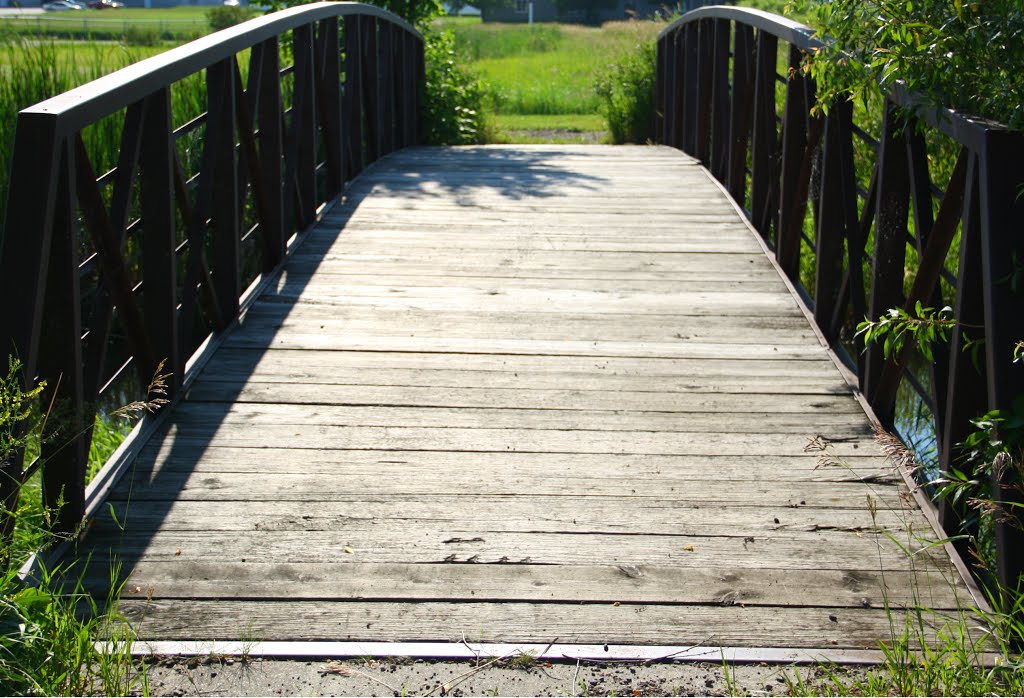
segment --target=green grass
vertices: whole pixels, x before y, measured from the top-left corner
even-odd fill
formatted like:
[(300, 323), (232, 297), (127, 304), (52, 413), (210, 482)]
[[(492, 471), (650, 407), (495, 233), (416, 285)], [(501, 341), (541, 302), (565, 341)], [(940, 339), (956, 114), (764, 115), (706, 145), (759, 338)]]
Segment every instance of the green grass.
[(599, 114), (601, 103), (594, 89), (595, 80), (611, 59), (644, 41), (651, 41), (664, 24), (653, 22), (610, 22), (599, 28), (557, 24), (537, 24), (532, 27), (514, 24), (483, 24), (476, 20), (444, 19), (435, 25), (454, 32), (458, 61), (481, 82), (489, 121), (495, 125), (498, 139), (519, 142), (580, 142), (580, 132), (591, 132), (585, 139), (591, 142), (607, 128)]
[(604, 120), (599, 114), (586, 114), (528, 115), (518, 114), (505, 114), (495, 115), (493, 123), (500, 130), (506, 131), (510, 130), (525, 131), (549, 129), (561, 130), (571, 132), (583, 132), (604, 130), (605, 125)]
[(151, 43), (155, 40), (189, 40), (211, 32), (204, 7), (177, 7), (160, 9), (125, 8), (118, 10), (85, 10), (74, 12), (58, 12), (24, 16), (10, 16), (0, 19), (0, 32), (37, 37), (118, 40), (126, 37), (139, 43)]

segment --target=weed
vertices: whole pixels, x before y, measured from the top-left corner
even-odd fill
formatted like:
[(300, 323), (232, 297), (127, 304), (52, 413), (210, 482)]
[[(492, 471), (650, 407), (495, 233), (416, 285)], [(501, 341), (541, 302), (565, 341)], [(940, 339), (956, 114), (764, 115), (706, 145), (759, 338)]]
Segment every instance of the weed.
[(529, 669), (535, 666), (538, 662), (537, 658), (534, 654), (527, 652), (520, 652), (520, 653), (510, 658), (507, 663), (510, 668), (525, 670)]
[[(1009, 594), (1001, 599), (988, 599), (995, 612), (967, 607), (957, 611), (942, 613), (923, 605), (915, 581), (914, 603), (899, 610), (889, 601), (882, 568), (884, 605), (889, 621), (889, 640), (880, 646), (883, 658), (880, 666), (854, 672), (825, 661), (815, 667), (820, 678), (809, 682), (796, 667), (785, 677), (790, 694), (798, 695), (1020, 695), (1024, 688), (1024, 672), (1018, 652), (1024, 633), (1019, 614), (1022, 602), (1019, 594)], [(899, 542), (889, 533), (888, 538), (902, 550), (915, 577), (926, 572), (918, 566), (917, 560), (921, 553), (948, 540), (931, 540), (917, 535), (911, 525), (905, 524), (907, 539)], [(892, 435), (881, 432), (877, 438), (888, 460), (896, 467), (911, 469), (917, 466), (913, 454)], [(825, 444), (820, 463), (840, 467), (850, 467), (832, 453), (830, 445)], [(872, 496), (868, 502), (874, 520), (880, 498)], [(959, 596), (953, 579), (948, 579), (955, 598)], [(998, 660), (993, 664), (988, 660), (994, 656)], [(895, 513), (906, 514), (891, 507)]]
[(601, 73), (595, 84), (596, 93), (601, 100), (601, 110), (607, 121), (612, 141), (616, 143), (644, 143), (655, 138), (655, 83), (656, 61), (655, 44), (651, 41), (645, 41), (624, 52)]

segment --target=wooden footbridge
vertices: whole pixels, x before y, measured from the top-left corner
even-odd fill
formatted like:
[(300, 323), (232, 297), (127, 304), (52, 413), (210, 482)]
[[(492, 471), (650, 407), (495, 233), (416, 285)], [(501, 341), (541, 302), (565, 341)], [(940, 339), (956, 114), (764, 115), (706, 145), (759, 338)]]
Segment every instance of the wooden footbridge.
[[(957, 309), (981, 315), (988, 334), (986, 377), (970, 376), (956, 353), (945, 356), (931, 396), (942, 452), (980, 405), (999, 405), (1019, 377), (1008, 373), (1013, 300), (994, 283), (1019, 237), (1007, 240), (999, 216), (1022, 206), (996, 178), (1020, 139), (955, 115), (928, 123), (961, 135), (961, 163), (943, 188), (931, 185), (916, 129), (898, 130), (890, 112), (876, 141), (878, 166), (857, 203), (851, 135), (857, 134), (847, 107), (811, 118), (808, 78), (788, 80), (780, 132), (775, 118), (777, 40), (791, 43), (793, 60), (814, 45), (800, 26), (759, 13), (719, 7), (690, 14), (664, 31), (659, 42), (659, 146), (416, 147), (422, 39), (403, 21), (369, 6), (323, 2), (254, 20), (27, 110), (21, 115), (0, 279), (4, 297), (27, 301), (4, 309), (3, 339), (58, 399), (71, 398), (71, 420), (86, 424), (119, 375), (148, 380), (164, 356), (171, 404), (145, 420), (87, 488), (83, 457), (89, 433), (60, 449), (44, 443), (43, 483), (67, 530), (88, 517), (74, 554), (90, 557), (89, 585), (101, 592), (110, 562), (122, 565), (122, 610), (145, 652), (246, 651), (280, 655), (369, 654), (469, 655), (527, 649), (552, 657), (864, 661), (908, 627), (913, 641), (934, 636), (983, 602), (937, 516), (907, 470), (886, 460), (873, 435), (877, 423), (891, 424), (901, 370), (876, 353), (845, 364), (842, 328), (865, 314), (942, 293), (939, 276), (952, 276)], [(115, 168), (98, 178), (81, 134), (83, 127), (113, 113), (123, 113), (122, 150)], [(200, 119), (174, 124), (171, 86), (205, 71), (210, 105)], [(902, 255), (862, 255), (871, 229), (875, 248), (921, 251), (919, 281), (904, 295)], [(295, 65), (280, 68), (278, 36), (290, 31)], [(966, 265), (947, 271), (941, 263), (954, 236)], [(810, 294), (800, 282), (801, 249), (816, 270)], [(4, 471), (19, 482), (37, 465), (11, 460)], [(198, 131), (203, 145), (192, 162), (182, 146)], [(908, 201), (914, 206), (916, 236), (907, 242)]]

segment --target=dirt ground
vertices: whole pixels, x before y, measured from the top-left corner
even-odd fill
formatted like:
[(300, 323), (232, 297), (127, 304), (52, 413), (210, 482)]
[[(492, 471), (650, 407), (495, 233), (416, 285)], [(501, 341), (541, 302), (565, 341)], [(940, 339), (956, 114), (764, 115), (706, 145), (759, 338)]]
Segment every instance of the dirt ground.
[(699, 663), (548, 663), (526, 656), (494, 662), (486, 660), (460, 662), (406, 659), (298, 660), (241, 659), (236, 657), (166, 658), (149, 667), (149, 687), (153, 696), (220, 695), (257, 696), (290, 695), (309, 696), (341, 695), (380, 696), (566, 696), (787, 695), (795, 682), (814, 683), (817, 672), (816, 668), (769, 665), (736, 665), (725, 668), (721, 664)]

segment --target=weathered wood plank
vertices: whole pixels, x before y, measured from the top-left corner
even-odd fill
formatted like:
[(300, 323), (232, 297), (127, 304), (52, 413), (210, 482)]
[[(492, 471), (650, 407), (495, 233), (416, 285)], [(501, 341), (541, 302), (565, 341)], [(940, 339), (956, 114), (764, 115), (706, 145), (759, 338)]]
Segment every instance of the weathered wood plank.
[(356, 476), (379, 472), (382, 467), (404, 467), (425, 472), (505, 472), (572, 475), (585, 474), (591, 477), (617, 477), (654, 480), (668, 475), (692, 480), (707, 479), (711, 473), (718, 480), (841, 482), (862, 481), (870, 482), (888, 481), (896, 478), (891, 466), (879, 455), (843, 455), (841, 464), (823, 465), (818, 451), (787, 455), (759, 454), (701, 454), (679, 455), (485, 452), (477, 450), (471, 458), (453, 452), (420, 450), (403, 452), (375, 450), (320, 451), (294, 448), (266, 449), (191, 446), (157, 435), (145, 449), (136, 469), (140, 477), (156, 463), (160, 470), (227, 472), (302, 473), (336, 473), (341, 468), (350, 469)]
[[(235, 636), (295, 640), (347, 640), (468, 642), (552, 642), (628, 644), (659, 644), (669, 632), (675, 645), (778, 647), (782, 638), (792, 647), (877, 648), (878, 639), (902, 632), (905, 614), (897, 610), (890, 617), (884, 610), (839, 608), (766, 609), (763, 613), (747, 607), (674, 606), (619, 604), (533, 604), (330, 602), (160, 601), (124, 600), (120, 609), (144, 637), (185, 640), (218, 639)], [(922, 629), (926, 640), (934, 639), (944, 623), (941, 614), (930, 614)], [(708, 661), (719, 661), (717, 654), (711, 654)]]
[[(517, 409), (422, 407), (307, 405), (255, 403), (214, 403), (190, 401), (174, 413), (173, 422), (179, 429), (203, 433), (208, 424), (221, 428), (236, 428), (299, 425), (335, 426), (471, 428), (638, 431), (707, 433), (711, 431), (753, 433), (757, 432), (807, 434), (807, 416), (801, 413), (745, 412), (731, 414), (728, 418), (700, 411), (682, 414), (677, 412), (552, 409)], [(834, 437), (847, 437), (872, 433), (869, 427), (846, 412), (826, 412), (816, 419), (816, 424)]]
[[(523, 496), (539, 498), (582, 497), (598, 496), (648, 500), (685, 502), (697, 506), (733, 507), (762, 506), (767, 503), (786, 508), (865, 508), (869, 496), (879, 505), (900, 510), (903, 490), (887, 482), (872, 483), (870, 487), (861, 482), (823, 482), (807, 481), (787, 482), (784, 487), (772, 482), (699, 480), (684, 477), (659, 481), (641, 481), (630, 477), (537, 476), (495, 472), (484, 474), (466, 469), (439, 477), (415, 479), (408, 477), (409, 469), (395, 469), (394, 476), (384, 464), (373, 478), (350, 478), (327, 474), (249, 472), (163, 471), (150, 481), (136, 480), (129, 491), (127, 485), (120, 485), (117, 496), (135, 501), (161, 499), (239, 501), (318, 501), (351, 497), (362, 499), (374, 496), (438, 497), (447, 496)], [(197, 438), (193, 459), (202, 446)], [(452, 461), (460, 459), (459, 454), (453, 454)]]
[[(762, 322), (759, 317), (737, 318), (736, 327), (724, 327), (721, 316), (706, 324), (699, 318), (666, 318), (656, 332), (634, 317), (583, 317), (525, 318), (518, 313), (496, 314), (484, 322), (469, 313), (440, 313), (433, 321), (416, 309), (391, 313), (384, 319), (369, 317), (360, 320), (359, 315), (374, 315), (373, 311), (360, 309), (350, 314), (356, 318), (346, 318), (347, 313), (338, 313), (338, 317), (323, 311), (312, 313), (306, 307), (293, 309), (283, 317), (249, 313), (241, 324), (246, 330), (267, 335), (290, 332), (301, 334), (325, 333), (334, 336), (351, 333), (357, 335), (478, 338), (483, 339), (514, 334), (523, 340), (548, 341), (573, 337), (579, 340), (631, 342), (648, 341), (669, 343), (690, 341), (717, 343), (796, 345), (816, 341), (816, 335), (808, 328), (772, 328), (773, 322)], [(798, 318), (777, 318), (781, 326)]]
[[(298, 584), (305, 599), (330, 601), (435, 600), (470, 602), (574, 602), (644, 604), (699, 604), (713, 606), (748, 606), (878, 608), (887, 602), (895, 607), (920, 605), (934, 609), (957, 609), (955, 580), (919, 591), (913, 574), (901, 571), (873, 572), (824, 570), (672, 569), (649, 566), (591, 566), (411, 564), (368, 564), (357, 566), (325, 563), (309, 564), (247, 562), (238, 564), (179, 561), (169, 562), (143, 562), (126, 578), (125, 599), (147, 598), (154, 599), (236, 598), (273, 600), (292, 596)], [(86, 580), (91, 588), (100, 588), (110, 581), (97, 575)]]
[(483, 530), (505, 532), (537, 531), (583, 533), (594, 531), (659, 535), (675, 535), (682, 531), (699, 536), (721, 535), (762, 538), (795, 532), (810, 533), (833, 530), (842, 533), (916, 530), (927, 532), (927, 523), (920, 511), (880, 509), (873, 514), (862, 509), (795, 507), (776, 504), (701, 507), (699, 502), (651, 499), (634, 501), (628, 509), (617, 496), (561, 497), (553, 507), (549, 498), (541, 495), (531, 498), (524, 495), (459, 497), (446, 496), (423, 500), (412, 497), (378, 494), (365, 498), (320, 499), (313, 508), (300, 501), (268, 501), (256, 507), (245, 501), (178, 500), (161, 507), (133, 506), (132, 499), (113, 499), (112, 508), (99, 514), (95, 525), (112, 532), (131, 525), (133, 531), (255, 531), (335, 530), (347, 526), (379, 527), (383, 521), (392, 521), (401, 526), (444, 526), (459, 530)]
[(332, 383), (331, 377), (337, 372), (363, 373), (365, 369), (393, 369), (414, 371), (430, 379), (446, 375), (454, 376), (462, 372), (483, 373), (490, 380), (517, 374), (529, 377), (520, 383), (547, 378), (560, 388), (566, 385), (562, 380), (571, 381), (573, 386), (582, 386), (611, 377), (640, 381), (651, 379), (660, 381), (665, 391), (690, 390), (689, 386), (699, 386), (704, 378), (747, 380), (755, 383), (776, 378), (795, 381), (801, 378), (841, 380), (832, 362), (824, 355), (811, 359), (725, 359), (719, 358), (681, 359), (650, 357), (585, 357), (512, 354), (461, 354), (456, 358), (435, 353), (334, 351), (273, 349), (269, 351), (242, 348), (224, 347), (214, 356), (206, 373), (216, 377), (223, 368), (238, 364), (244, 370), (251, 365), (256, 374), (265, 369), (275, 371), (287, 370), (299, 375), (326, 376), (322, 383)]
[[(600, 560), (602, 564), (713, 569), (739, 567), (747, 569), (844, 570), (907, 570), (910, 566), (906, 552), (885, 535), (827, 532), (808, 534), (796, 533), (768, 538), (682, 535), (666, 536), (589, 532), (584, 535), (535, 532), (460, 531), (444, 527), (398, 526), (391, 523), (385, 527), (344, 527), (328, 531), (158, 531), (149, 535), (144, 531), (124, 538), (120, 531), (100, 528), (90, 535), (96, 553), (115, 547), (119, 556), (134, 557), (144, 553), (147, 560), (239, 563), (248, 562), (367, 564), (402, 563), (588, 565)], [(952, 570), (944, 551), (924, 541), (915, 543), (915, 564), (925, 578), (929, 570)]]

